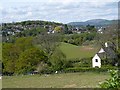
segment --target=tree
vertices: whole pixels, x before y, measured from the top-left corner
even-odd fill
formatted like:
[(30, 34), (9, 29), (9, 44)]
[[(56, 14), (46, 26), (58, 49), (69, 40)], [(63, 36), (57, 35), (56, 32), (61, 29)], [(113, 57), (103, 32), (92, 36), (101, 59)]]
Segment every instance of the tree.
[(96, 30), (95, 26), (91, 25), (88, 24), (86, 27), (88, 31), (92, 32), (96, 32)]
[(62, 31), (62, 27), (58, 26), (57, 26), (53, 29), (57, 32), (61, 32)]
[[(33, 28), (24, 30), (21, 34), (28, 37), (31, 36), (36, 36), (40, 34), (41, 33), (47, 32), (47, 29), (42, 27), (36, 27), (38, 28)], [(18, 34), (20, 34), (19, 32)]]
[(16, 65), (15, 67), (18, 57), (19, 58), (20, 53), (21, 53), (19, 48), (14, 45), (15, 44), (9, 43), (3, 43), (3, 47), (2, 51), (3, 59), (2, 57), (3, 61), (3, 64), (4, 68), (3, 69), (3, 73), (7, 73), (12, 74), (15, 72)]
[(3, 68), (4, 66), (3, 71), (4, 75), (5, 73), (8, 74), (6, 73), (11, 74), (12, 74), (16, 72), (15, 68), (16, 70), (16, 63), (17, 63), (19, 58), (22, 53), (28, 49), (32, 48), (33, 47), (34, 47), (32, 43), (32, 38), (30, 37), (27, 38), (23, 37), (25, 38), (21, 37), (23, 38), (19, 38), (13, 43), (3, 43), (3, 47), (2, 51), (3, 57)]
[(25, 50), (30, 48), (33, 47), (34, 47), (33, 42), (33, 37), (22, 37), (17, 39), (16, 38), (15, 45), (15, 46), (20, 48), (21, 51), (25, 51)]
[(104, 29), (103, 34), (100, 34), (96, 35), (96, 40), (99, 42), (97, 43), (101, 45), (99, 46), (103, 46), (101, 47), (105, 48), (105, 43), (106, 41), (109, 45), (109, 47), (107, 51), (107, 58), (108, 56), (110, 60), (111, 58), (111, 64), (114, 65), (117, 63), (118, 63), (118, 58), (117, 54), (118, 48), (118, 27), (116, 23), (113, 24), (105, 28)]
[(59, 45), (60, 44), (59, 41), (60, 37), (59, 39), (59, 35), (55, 34), (54, 35), (50, 34), (49, 35), (47, 34), (43, 34), (38, 36), (34, 39), (34, 43), (40, 46), (41, 48), (41, 50), (42, 48), (44, 52), (45, 50), (46, 55), (47, 53), (48, 58), (52, 55), (55, 50)]
[(67, 24), (65, 24), (64, 27), (64, 33), (67, 34), (69, 33)]
[(21, 54), (17, 63), (17, 67), (16, 65), (17, 69), (17, 73), (21, 73), (24, 74), (28, 72), (36, 70), (38, 64), (42, 62), (46, 63), (47, 61), (47, 57), (43, 51), (37, 48), (31, 48), (29, 49), (28, 49)]
[(66, 57), (64, 53), (63, 53), (58, 49), (56, 49), (52, 55), (50, 59), (50, 61), (54, 70), (57, 71), (55, 70), (60, 70), (64, 68), (66, 65), (65, 66), (66, 62), (66, 59), (65, 61)]

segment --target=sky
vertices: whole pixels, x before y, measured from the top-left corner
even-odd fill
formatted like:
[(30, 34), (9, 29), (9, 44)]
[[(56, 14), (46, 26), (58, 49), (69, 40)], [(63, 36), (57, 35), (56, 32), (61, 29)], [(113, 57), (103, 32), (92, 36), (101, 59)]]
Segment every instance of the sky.
[(63, 23), (76, 22), (86, 21), (92, 19), (106, 19), (110, 20), (117, 19), (118, 17), (118, 2), (119, 0), (83, 0), (0, 0), (0, 21), (1, 23), (8, 22), (14, 22), (30, 20), (40, 20), (51, 21)]

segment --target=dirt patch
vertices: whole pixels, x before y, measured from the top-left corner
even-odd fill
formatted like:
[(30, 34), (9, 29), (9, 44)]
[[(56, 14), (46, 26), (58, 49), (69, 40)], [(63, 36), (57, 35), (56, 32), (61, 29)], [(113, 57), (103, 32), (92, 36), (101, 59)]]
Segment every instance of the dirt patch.
[(95, 48), (84, 46), (80, 49), (85, 50), (93, 50)]
[(76, 84), (73, 84), (69, 85), (65, 85), (64, 88), (73, 88), (77, 86)]

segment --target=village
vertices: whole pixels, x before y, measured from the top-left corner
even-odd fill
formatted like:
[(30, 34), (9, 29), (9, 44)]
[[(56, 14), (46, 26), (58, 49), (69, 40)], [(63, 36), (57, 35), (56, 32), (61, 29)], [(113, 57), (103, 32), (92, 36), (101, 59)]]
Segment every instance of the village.
[[(85, 27), (81, 26), (82, 27), (68, 25), (53, 23), (55, 22), (51, 22), (48, 24), (43, 24), (47, 22), (41, 21), (34, 21), (36, 22), (32, 21), (28, 21), (28, 24), (22, 25), (22, 23), (25, 23), (23, 22), (22, 21), (20, 25), (20, 23), (15, 24), (13, 23), (9, 24), (3, 23), (1, 27), (3, 28), (0, 30), (0, 32), (4, 39), (6, 37), (7, 42), (10, 38), (10, 36), (14, 36), (22, 34), (26, 33), (25, 32), (25, 31), (29, 32), (33, 29), (37, 31), (35, 31), (33, 32), (39, 33), (42, 31), (36, 32), (38, 31), (35, 29), (39, 28), (37, 29), (41, 28), (45, 29), (46, 33), (48, 34), (52, 34), (57, 33), (64, 32), (66, 28), (68, 29), (67, 32), (69, 34), (79, 34), (84, 33), (88, 33), (92, 32), (87, 28), (87, 25), (86, 27), (84, 26)], [(100, 34), (104, 33), (105, 29), (105, 27), (96, 27), (88, 25), (88, 26), (93, 28), (97, 30), (94, 32), (100, 33)], [(40, 22), (44, 22), (43, 23), (42, 25)], [(52, 23), (54, 24), (56, 25), (52, 25)]]
[[(50, 42), (52, 44), (51, 42), (56, 42), (54, 39), (54, 36), (56, 39), (56, 36), (60, 38), (61, 38), (59, 42), (57, 39), (57, 42), (62, 43), (64, 44), (64, 43), (72, 45), (80, 46), (84, 46), (85, 44), (85, 47), (93, 45), (96, 43), (99, 43), (99, 47), (93, 54), (88, 57), (86, 57), (86, 54), (84, 55), (82, 57), (85, 56), (85, 58), (89, 58), (90, 59), (87, 59), (92, 61), (87, 61), (87, 67), (91, 68), (91, 65), (93, 68), (97, 67), (101, 68), (102, 66), (102, 64), (110, 64), (110, 63), (115, 66), (117, 66), (118, 63), (113, 59), (115, 59), (117, 58), (116, 51), (116, 42), (112, 43), (111, 41), (107, 40), (110, 38), (106, 38), (106, 40), (106, 42), (101, 43), (101, 44), (94, 39), (99, 37), (96, 35), (105, 36), (106, 32), (109, 32), (106, 30), (110, 28), (110, 26), (104, 27), (96, 27), (92, 25), (83, 26), (77, 27), (79, 26), (73, 26), (65, 24), (52, 22), (42, 21), (23, 21), (25, 22), (11, 23), (3, 23), (1, 32), (2, 36), (2, 42), (9, 43), (15, 43), (16, 38), (19, 38), (17, 39), (24, 37), (22, 38), (32, 37), (36, 39), (37, 43), (41, 44), (37, 38), (40, 37), (40, 38), (44, 37), (44, 33), (46, 35), (46, 39), (44, 38), (43, 40), (51, 40), (48, 42), (46, 42), (46, 44)], [(78, 59), (77, 62), (82, 62), (78, 60), (83, 59), (85, 59), (80, 57), (82, 56), (80, 55), (82, 53), (78, 53), (77, 52), (78, 56), (74, 57), (74, 55), (72, 55), (73, 57)], [(63, 52), (66, 56), (69, 54), (65, 52), (69, 50), (66, 50), (64, 48)], [(92, 44), (89, 44), (93, 42), (94, 41), (96, 42)], [(83, 65), (84, 67), (84, 63), (82, 61)], [(53, 48), (51, 47), (49, 46), (49, 48)], [(63, 46), (66, 47), (67, 49), (67, 46)], [(93, 48), (95, 47), (93, 46), (92, 46)], [(52, 35), (52, 39), (51, 37)], [(100, 36), (99, 38), (101, 38)], [(42, 43), (44, 43), (43, 41)], [(88, 42), (90, 43), (87, 43)], [(105, 63), (102, 63), (103, 62)], [(74, 65), (73, 66), (74, 68)]]
[(112, 89), (119, 90), (120, 86), (120, 78), (119, 71), (120, 61), (119, 63), (120, 57), (120, 52), (119, 43), (120, 39), (118, 34), (119, 32), (118, 7), (119, 2), (97, 1), (85, 1), (76, 0), (78, 1), (72, 0), (47, 0), (49, 1), (41, 0), (10, 0), (8, 1), (2, 0), (0, 5), (0, 11), (2, 12), (0, 22), (0, 41), (1, 39), (0, 46), (0, 88), (7, 89), (31, 89), (29, 88), (36, 89), (66, 89), (66, 88), (86, 90), (93, 89)]

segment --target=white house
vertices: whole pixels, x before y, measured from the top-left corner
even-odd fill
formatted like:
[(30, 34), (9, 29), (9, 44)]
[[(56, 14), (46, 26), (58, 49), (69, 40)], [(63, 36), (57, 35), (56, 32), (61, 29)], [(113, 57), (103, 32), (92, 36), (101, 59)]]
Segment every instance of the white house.
[(96, 53), (94, 57), (92, 59), (92, 67), (94, 68), (95, 67), (99, 67), (100, 68), (101, 67), (101, 63), (102, 61), (101, 60), (105, 58), (106, 58), (106, 53), (104, 49), (102, 48), (97, 52), (99, 53)]
[(98, 54), (94, 54), (96, 55), (92, 58), (92, 67), (94, 68), (95, 67), (99, 67), (100, 69), (101, 65), (101, 59)]

